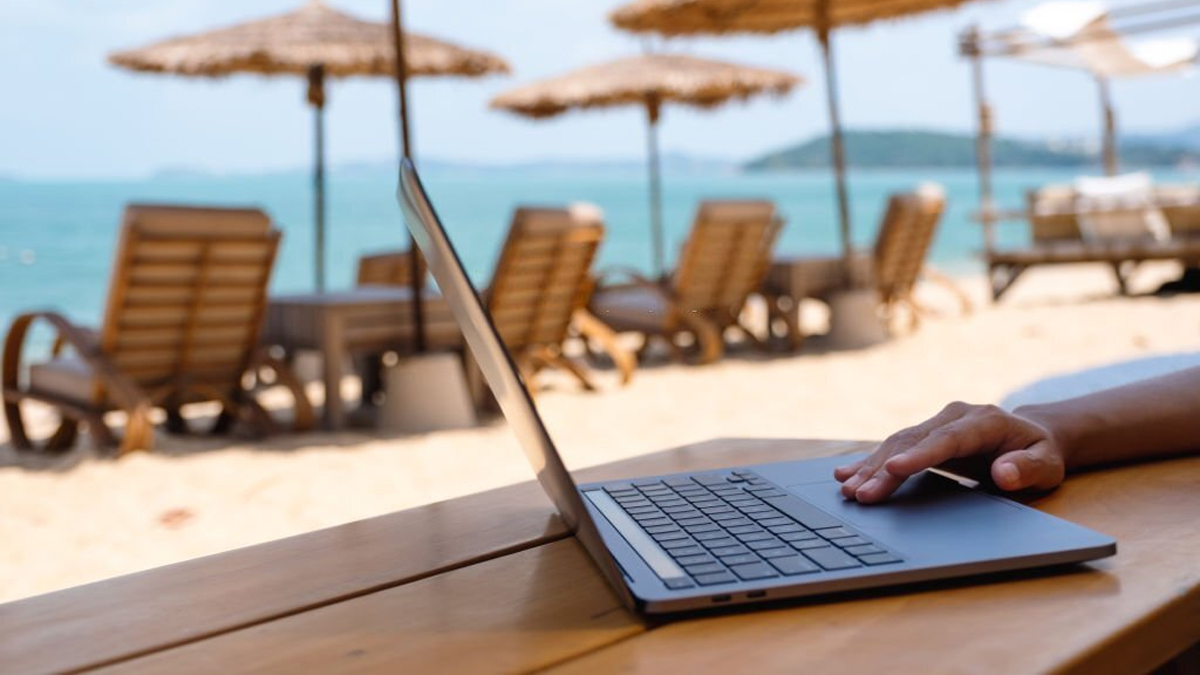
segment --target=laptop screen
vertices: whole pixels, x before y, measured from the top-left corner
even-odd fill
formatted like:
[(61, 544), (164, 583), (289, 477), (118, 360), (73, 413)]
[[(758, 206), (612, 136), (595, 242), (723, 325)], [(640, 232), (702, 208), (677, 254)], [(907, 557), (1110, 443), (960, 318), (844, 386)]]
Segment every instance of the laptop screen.
[(546, 430), (511, 356), (505, 347), (432, 206), (412, 163), (405, 158), (401, 163), (398, 196), (408, 229), (427, 261), (429, 269), (442, 292), (470, 349), (510, 426), (516, 435), (543, 488), (571, 530), (576, 534), (627, 605), (633, 607), (633, 602), (619, 569), (609, 553), (588, 513), (575, 483), (565, 467)]

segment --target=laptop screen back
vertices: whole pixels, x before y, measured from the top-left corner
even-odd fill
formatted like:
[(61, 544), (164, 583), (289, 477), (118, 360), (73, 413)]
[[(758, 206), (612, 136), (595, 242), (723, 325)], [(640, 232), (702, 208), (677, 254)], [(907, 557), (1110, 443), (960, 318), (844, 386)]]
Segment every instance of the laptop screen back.
[(516, 435), (543, 488), (570, 529), (576, 534), (627, 605), (633, 607), (632, 598), (617, 566), (609, 553), (588, 513), (575, 483), (568, 472), (552, 442), (513, 361), (467, 275), (459, 257), (440, 222), (411, 162), (406, 159), (401, 162), (398, 197), (409, 230), (427, 261), (429, 269), (441, 290), (469, 347), (510, 426)]

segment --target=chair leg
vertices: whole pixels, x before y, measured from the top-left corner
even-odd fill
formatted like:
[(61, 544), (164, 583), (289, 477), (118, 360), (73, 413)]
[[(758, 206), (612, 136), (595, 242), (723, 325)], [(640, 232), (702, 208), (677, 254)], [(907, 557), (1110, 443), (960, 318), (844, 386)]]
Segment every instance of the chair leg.
[(696, 362), (701, 365), (710, 364), (720, 359), (724, 353), (723, 335), (719, 328), (704, 317), (692, 314), (683, 314), (680, 319), (695, 337), (700, 348), (700, 355)]
[(154, 429), (150, 417), (150, 406), (139, 406), (129, 411), (124, 436), (118, 449), (118, 458), (135, 451), (139, 450), (152, 451), (154, 446)]
[(931, 265), (926, 265), (923, 269), (923, 274), (928, 280), (941, 286), (957, 298), (959, 302), (963, 316), (972, 314), (973, 306), (970, 299), (967, 295), (952, 278)]
[(187, 424), (182, 414), (179, 406), (172, 405), (166, 408), (166, 428), (169, 433), (179, 435), (186, 434), (190, 431)]
[(14, 447), (20, 450), (27, 450), (32, 449), (32, 444), (25, 430), (25, 427), (18, 402), (5, 401), (4, 410), (11, 441)]
[(307, 432), (312, 429), (315, 423), (315, 413), (311, 402), (308, 397), (303, 384), (295, 375), (289, 364), (283, 360), (265, 353), (259, 356), (258, 367), (270, 369), (274, 374), (276, 382), (288, 389), (293, 399), (293, 418), (292, 431), (299, 433)]
[(998, 302), (1024, 272), (1028, 269), (1027, 265), (992, 264), (989, 270), (989, 279), (991, 283), (993, 302)]
[(563, 355), (560, 354), (553, 358), (553, 365), (558, 368), (564, 370), (574, 376), (583, 388), (587, 391), (592, 392), (597, 391), (597, 387), (593, 383), (590, 378), (587, 371), (575, 362)]
[(61, 421), (59, 428), (56, 431), (47, 441), (44, 449), (49, 452), (56, 453), (67, 451), (73, 446), (78, 436), (79, 421), (73, 419), (65, 418)]
[[(617, 333), (586, 310), (580, 310), (574, 315), (573, 319), (586, 345), (591, 340), (598, 342), (611, 359), (621, 375), (621, 383), (626, 386), (631, 381), (637, 366), (638, 357), (619, 344)], [(587, 348), (589, 355), (591, 350)]]

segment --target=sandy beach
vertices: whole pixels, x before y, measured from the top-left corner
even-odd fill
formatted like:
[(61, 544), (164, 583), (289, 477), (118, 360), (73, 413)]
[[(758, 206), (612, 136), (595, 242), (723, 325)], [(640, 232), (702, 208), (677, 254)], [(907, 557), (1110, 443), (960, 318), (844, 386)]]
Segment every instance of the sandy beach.
[[(743, 350), (708, 368), (660, 363), (641, 369), (630, 387), (620, 388), (613, 373), (601, 373), (602, 392), (588, 394), (559, 379), (537, 401), (569, 465), (578, 468), (714, 437), (799, 437), (879, 439), (934, 412), (948, 401), (998, 402), (1010, 393), (1045, 377), (1142, 357), (1196, 351), (1200, 341), (1200, 296), (1115, 298), (1111, 276), (1105, 267), (1083, 267), (1031, 272), (999, 306), (986, 302), (983, 278), (961, 280), (976, 302), (976, 312), (963, 318), (939, 289), (923, 288), (922, 295), (945, 312), (924, 322), (918, 331), (862, 351), (830, 351), (815, 338), (801, 354), (765, 355)], [(86, 446), (56, 460), (18, 456), (6, 443), (0, 447), (0, 542), (0, 602), (7, 601), (530, 479), (533, 475), (503, 420), (493, 419), (479, 429), (387, 438), (368, 431), (277, 436), (262, 442), (233, 438), (158, 436), (159, 450), (116, 460), (98, 457)], [(1174, 265), (1147, 266), (1135, 277), (1134, 294), (1148, 292), (1179, 269)], [(817, 331), (823, 319), (821, 308), (807, 308), (806, 320)]]

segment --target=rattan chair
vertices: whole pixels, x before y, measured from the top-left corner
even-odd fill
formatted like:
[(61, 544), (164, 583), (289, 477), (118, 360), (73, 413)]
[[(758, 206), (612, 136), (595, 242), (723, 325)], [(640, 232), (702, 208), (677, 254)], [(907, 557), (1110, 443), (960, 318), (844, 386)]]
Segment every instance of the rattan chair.
[[(50, 405), (60, 413), (60, 425), (44, 446), (48, 450), (65, 450), (72, 445), (82, 422), (101, 446), (117, 446), (118, 441), (105, 422), (106, 412), (123, 411), (127, 418), (119, 452), (153, 448), (152, 409), (165, 409), (169, 430), (182, 431), (185, 426), (179, 407), (194, 402), (215, 401), (223, 405), (214, 430), (224, 431), (241, 418), (265, 433), (275, 426), (245, 385), (260, 368), (275, 369), (274, 378), (291, 389), (296, 405), (296, 426), (305, 429), (312, 424), (312, 411), (302, 389), (283, 365), (262, 352), (258, 344), (267, 296), (267, 286), (281, 235), (259, 210), (132, 205), (125, 210), (103, 324), (97, 332), (81, 327), (56, 312), (30, 312), (16, 318), (5, 340), (2, 375), (5, 415), (13, 444), (22, 450), (32, 447), (20, 406), (30, 400)], [(22, 348), (29, 328), (40, 319), (58, 332), (51, 360), (30, 364), (23, 378)]]

